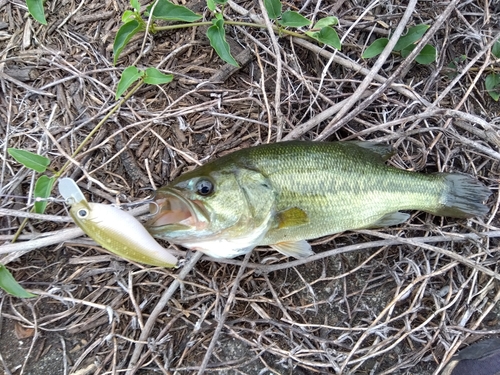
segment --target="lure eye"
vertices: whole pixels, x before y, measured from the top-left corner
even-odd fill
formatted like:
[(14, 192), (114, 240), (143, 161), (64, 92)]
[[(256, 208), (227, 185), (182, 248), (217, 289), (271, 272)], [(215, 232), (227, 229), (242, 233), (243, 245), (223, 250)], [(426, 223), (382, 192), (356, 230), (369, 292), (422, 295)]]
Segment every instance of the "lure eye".
[(211, 195), (214, 191), (214, 186), (213, 182), (208, 179), (200, 179), (196, 184), (196, 190), (199, 195), (203, 196), (207, 196)]
[(84, 218), (88, 216), (88, 210), (84, 209), (81, 209), (77, 211), (77, 213), (78, 217), (83, 219)]

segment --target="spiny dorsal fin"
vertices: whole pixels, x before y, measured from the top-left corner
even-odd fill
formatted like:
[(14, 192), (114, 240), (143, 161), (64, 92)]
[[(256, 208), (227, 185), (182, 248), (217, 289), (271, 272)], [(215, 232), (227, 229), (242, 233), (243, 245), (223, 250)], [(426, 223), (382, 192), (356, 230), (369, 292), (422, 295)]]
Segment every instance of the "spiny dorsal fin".
[(351, 143), (366, 150), (370, 151), (376, 154), (381, 157), (383, 161), (387, 160), (395, 153), (391, 145), (384, 144), (367, 141), (347, 141), (344, 143)]

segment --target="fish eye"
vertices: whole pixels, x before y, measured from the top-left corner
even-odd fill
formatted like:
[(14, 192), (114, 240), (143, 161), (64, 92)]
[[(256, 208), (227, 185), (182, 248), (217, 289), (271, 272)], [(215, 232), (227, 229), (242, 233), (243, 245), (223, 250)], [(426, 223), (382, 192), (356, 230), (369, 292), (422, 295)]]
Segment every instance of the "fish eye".
[(77, 214), (79, 218), (84, 218), (88, 216), (88, 210), (84, 209), (81, 209), (77, 211)]
[(214, 191), (214, 185), (212, 181), (208, 179), (201, 179), (197, 181), (196, 186), (196, 191), (199, 195), (203, 196), (207, 196), (212, 194)]

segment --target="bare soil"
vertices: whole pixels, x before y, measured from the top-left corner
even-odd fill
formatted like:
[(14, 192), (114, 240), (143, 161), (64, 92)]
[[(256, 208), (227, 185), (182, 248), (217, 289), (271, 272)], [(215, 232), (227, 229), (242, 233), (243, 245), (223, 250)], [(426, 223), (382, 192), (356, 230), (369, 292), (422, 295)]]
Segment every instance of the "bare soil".
[[(248, 58), (233, 72), (211, 49), (202, 26), (132, 38), (114, 67), (112, 45), (128, 1), (46, 1), (47, 27), (29, 18), (24, 1), (0, 0), (0, 134), (1, 138), (0, 217), (0, 260), (26, 289), (38, 295), (33, 299), (18, 299), (0, 291), (0, 374), (264, 374), (438, 374), (455, 352), (473, 342), (500, 334), (500, 318), (498, 190), (500, 153), (499, 105), (485, 91), (485, 77), (500, 68), (491, 51), (492, 40), (499, 35), (500, 7), (496, 1), (459, 1), (410, 3), (386, 0), (371, 7), (369, 1), (287, 1), (282, 5), (315, 20), (335, 14), (341, 22), (335, 27), (343, 41), (342, 52), (309, 40), (270, 33), (268, 29), (226, 26), (232, 54)], [(28, 150), (50, 157), (52, 170), (59, 170), (116, 102), (114, 93), (123, 68), (133, 64), (141, 68), (153, 66), (176, 77), (169, 85), (142, 87), (112, 115), (71, 163), (64, 175), (78, 180), (89, 201), (111, 203), (141, 202), (156, 188), (198, 165), (240, 148), (289, 139), (318, 140), (372, 140), (391, 144), (396, 152), (389, 164), (419, 172), (459, 172), (474, 176), (492, 189), (487, 217), (467, 220), (440, 218), (414, 211), (409, 222), (381, 230), (349, 232), (314, 241), (313, 248), (319, 257), (296, 262), (266, 248), (255, 249), (249, 258), (221, 261), (204, 258), (191, 264), (194, 254), (164, 243), (192, 266), (184, 278), (181, 269), (163, 269), (127, 262), (109, 254), (84, 236), (65, 236), (65, 229), (74, 227), (55, 188), (43, 218), (30, 214), (35, 175), (7, 155), (8, 146)], [(361, 59), (362, 52), (375, 38), (386, 37), (400, 25), (408, 27), (423, 23), (433, 26), (426, 35), (438, 52), (436, 63), (420, 65), (392, 52), (374, 78), (376, 59)], [(226, 20), (255, 22), (263, 15), (258, 1), (236, 1), (224, 7)], [(185, 5), (211, 19), (205, 3), (192, 1)], [(24, 213), (30, 217), (15, 245), (8, 245), (22, 226)], [(170, 286), (175, 293), (165, 301), (160, 298)], [(47, 238), (50, 244), (30, 246), (38, 238)], [(180, 288), (172, 288), (177, 279), (182, 281)]]

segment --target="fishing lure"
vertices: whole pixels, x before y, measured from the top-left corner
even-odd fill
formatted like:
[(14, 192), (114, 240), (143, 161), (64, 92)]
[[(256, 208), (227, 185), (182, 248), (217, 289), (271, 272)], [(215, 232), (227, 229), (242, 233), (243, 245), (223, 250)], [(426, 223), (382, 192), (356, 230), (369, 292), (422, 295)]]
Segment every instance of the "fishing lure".
[(59, 191), (70, 208), (70, 215), (76, 224), (90, 237), (105, 249), (125, 259), (151, 265), (171, 268), (177, 266), (177, 258), (157, 243), (140, 222), (130, 214), (110, 205), (88, 202), (75, 181), (70, 178), (62, 178), (59, 182)]

